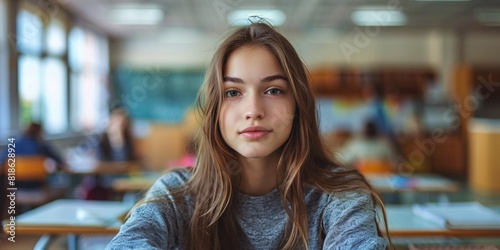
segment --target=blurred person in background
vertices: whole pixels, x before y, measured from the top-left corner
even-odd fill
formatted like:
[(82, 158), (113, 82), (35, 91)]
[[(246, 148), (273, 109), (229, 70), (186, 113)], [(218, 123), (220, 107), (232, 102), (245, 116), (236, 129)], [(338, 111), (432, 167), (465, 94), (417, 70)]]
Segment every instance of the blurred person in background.
[(138, 161), (138, 155), (135, 149), (131, 126), (131, 122), (129, 117), (123, 109), (119, 108), (111, 111), (109, 124), (106, 130), (103, 134), (97, 149), (97, 158), (101, 161), (110, 161), (114, 162), (127, 161)]
[[(117, 108), (111, 111), (110, 116), (109, 123), (104, 133), (100, 135), (99, 142), (96, 146), (96, 157), (100, 164), (105, 165), (105, 167), (117, 167), (119, 163), (129, 164), (131, 162), (138, 162), (139, 158), (136, 149), (133, 137), (130, 118), (124, 109), (120, 108)], [(99, 176), (88, 176), (84, 178), (81, 185), (78, 189), (77, 194), (78, 197), (89, 200), (108, 200), (110, 197), (112, 181), (117, 178), (117, 176), (105, 175)]]
[[(66, 171), (68, 167), (64, 160), (61, 153), (45, 141), (43, 137), (43, 128), (41, 124), (35, 122), (31, 122), (27, 127), (22, 135), (18, 138), (14, 137), (15, 139), (15, 152), (16, 158), (20, 156), (44, 156), (51, 159), (56, 163), (56, 167), (48, 170), (51, 171), (57, 170), (60, 171)], [(16, 187), (35, 188), (39, 188), (44, 184), (37, 181), (16, 181)], [(0, 158), (0, 163), (2, 164), (7, 161), (8, 152), (7, 148), (2, 154)]]
[(370, 105), (370, 116), (374, 125), (377, 129), (381, 133), (388, 137), (391, 141), (395, 141), (394, 129), (389, 118), (386, 110), (384, 104), (384, 89), (379, 83), (375, 82), (370, 82), (372, 83), (367, 83), (363, 89), (363, 93)]
[[(361, 135), (354, 138), (345, 145), (341, 150), (341, 158), (347, 163), (357, 167), (362, 172), (367, 171), (371, 172), (373, 171), (392, 172), (395, 165), (396, 154), (389, 140), (382, 134), (379, 131), (373, 120), (368, 120), (364, 125), (363, 130)], [(370, 168), (370, 170), (364, 169), (362, 168)]]

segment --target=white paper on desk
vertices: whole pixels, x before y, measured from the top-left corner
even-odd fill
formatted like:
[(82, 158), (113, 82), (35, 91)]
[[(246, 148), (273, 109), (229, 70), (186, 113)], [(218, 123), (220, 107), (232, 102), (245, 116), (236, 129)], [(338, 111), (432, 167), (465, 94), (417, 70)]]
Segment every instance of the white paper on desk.
[(100, 224), (106, 226), (110, 226), (118, 222), (118, 218), (107, 218), (100, 216), (97, 214), (91, 212), (91, 211), (83, 209), (84, 208), (77, 208), (75, 215), (76, 219), (81, 222), (94, 223)]
[(412, 206), (413, 213), (423, 219), (433, 222), (450, 229), (500, 229), (500, 214), (491, 209), (484, 206), (478, 202), (465, 202), (461, 203), (456, 203), (440, 204), (436, 203), (420, 204), (416, 204)]

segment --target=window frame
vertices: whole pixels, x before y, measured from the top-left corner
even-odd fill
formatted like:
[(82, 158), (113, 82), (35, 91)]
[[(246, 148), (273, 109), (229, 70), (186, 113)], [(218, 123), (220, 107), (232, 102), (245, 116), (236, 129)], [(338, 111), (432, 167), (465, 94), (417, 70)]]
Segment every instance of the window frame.
[[(20, 113), (21, 109), (20, 104), (21, 99), (19, 90), (20, 86), (19, 67), (19, 59), (24, 53), (18, 50), (17, 43), (17, 17), (19, 12), (28, 5), (34, 13), (40, 12), (43, 17), (48, 19), (55, 18), (59, 19), (64, 28), (65, 36), (65, 48), (64, 53), (56, 58), (61, 60), (64, 64), (65, 76), (64, 83), (66, 87), (65, 96), (66, 108), (64, 118), (66, 121), (64, 132), (51, 134), (46, 133), (45, 138), (49, 140), (80, 137), (89, 135), (88, 131), (76, 131), (72, 129), (71, 122), (72, 117), (71, 82), (72, 71), (71, 71), (68, 60), (69, 50), (69, 32), (73, 27), (78, 26), (95, 34), (104, 41), (109, 52), (109, 36), (100, 30), (96, 30), (95, 26), (91, 25), (85, 21), (71, 16), (69, 12), (62, 6), (57, 6), (57, 12), (53, 15), (46, 14), (52, 10), (47, 4), (39, 1), (29, 0), (14, 1), (0, 0), (3, 7), (5, 7), (5, 29), (0, 28), (0, 32), (4, 32), (0, 37), (0, 50), (5, 49), (9, 53), (3, 53), (0, 57), (0, 80), (7, 84), (0, 84), (0, 106), (0, 115), (7, 118), (0, 121), (0, 145), (6, 144), (6, 139), (22, 133), (22, 127)], [(100, 79), (105, 79), (100, 83), (104, 84), (102, 96), (110, 96), (108, 88), (109, 84), (109, 62), (110, 58), (109, 53), (105, 55), (107, 64), (95, 72)], [(47, 52), (45, 37), (42, 37), (43, 53), (39, 56), (42, 63), (45, 59), (55, 57)], [(46, 34), (49, 21), (44, 20), (43, 33)], [(101, 101), (107, 105), (109, 101), (106, 99)], [(2, 36), (5, 36), (5, 43), (2, 43)], [(2, 60), (8, 64), (2, 64)], [(104, 116), (100, 112), (99, 117)], [(101, 112), (106, 113), (107, 109)], [(98, 66), (103, 66), (101, 62)], [(5, 72), (11, 74), (3, 74)]]

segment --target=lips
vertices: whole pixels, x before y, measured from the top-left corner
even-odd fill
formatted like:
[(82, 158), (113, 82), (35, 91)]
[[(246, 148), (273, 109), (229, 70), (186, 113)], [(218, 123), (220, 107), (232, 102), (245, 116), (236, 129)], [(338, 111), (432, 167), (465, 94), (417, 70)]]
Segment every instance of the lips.
[(254, 140), (259, 139), (267, 135), (271, 130), (258, 126), (251, 126), (253, 127), (248, 127), (241, 131), (240, 134), (244, 137), (248, 139)]

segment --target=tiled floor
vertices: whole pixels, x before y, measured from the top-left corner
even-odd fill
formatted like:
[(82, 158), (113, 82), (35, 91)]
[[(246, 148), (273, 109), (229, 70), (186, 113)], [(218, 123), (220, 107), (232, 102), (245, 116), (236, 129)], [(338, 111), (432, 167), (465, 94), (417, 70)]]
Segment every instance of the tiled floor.
[[(394, 241), (397, 243), (397, 249), (408, 249), (408, 244), (414, 242), (412, 243), (428, 244), (444, 242), (445, 243), (475, 243), (500, 245), (500, 235), (498, 239), (494, 239), (490, 238), (486, 239), (470, 239), (466, 240), (456, 239), (428, 239), (430, 238), (417, 239), (413, 238), (409, 239), (398, 239)], [(474, 192), (463, 186), (459, 193), (448, 195), (448, 199), (451, 201), (478, 201), (485, 205), (493, 205), (500, 206), (500, 194), (492, 195), (479, 194)], [(33, 249), (40, 236), (32, 235), (16, 235), (16, 243), (9, 242), (4, 236), (0, 236), (0, 249), (17, 250)], [(111, 237), (104, 237), (94, 236), (92, 237), (86, 236), (81, 238), (80, 243), (81, 250), (89, 249), (96, 250), (103, 249), (109, 241)], [(410, 203), (415, 200), (419, 201), (422, 200), (437, 201), (438, 197), (434, 196), (408, 195), (404, 195), (402, 201), (404, 203)], [(63, 250), (67, 249), (67, 242), (65, 237), (58, 237), (51, 245), (48, 250)]]

